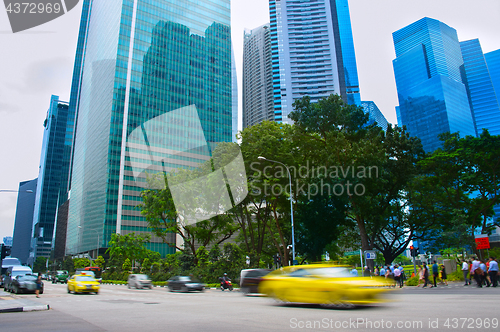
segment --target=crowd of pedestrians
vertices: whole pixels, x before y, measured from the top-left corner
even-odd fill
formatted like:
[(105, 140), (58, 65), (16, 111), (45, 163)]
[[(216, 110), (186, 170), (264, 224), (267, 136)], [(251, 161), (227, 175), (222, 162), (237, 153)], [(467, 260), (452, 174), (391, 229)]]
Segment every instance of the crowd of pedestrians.
[(489, 287), (498, 287), (499, 268), (497, 260), (493, 257), (490, 257), (486, 263), (484, 260), (480, 260), (476, 257), (473, 257), (473, 259), (468, 261), (462, 260), (461, 268), (464, 278), (465, 283), (464, 286), (472, 285), (472, 279), (474, 279), (476, 283), (476, 286), (480, 288), (484, 286)]
[[(497, 261), (494, 257), (490, 257), (486, 262), (475, 257), (470, 261), (462, 260), (460, 264), (465, 283), (464, 286), (471, 285), (472, 279), (475, 280), (477, 287), (497, 287), (499, 283), (499, 266)], [(444, 265), (440, 265), (434, 260), (430, 266), (425, 262), (418, 266), (418, 273), (417, 271), (418, 281), (417, 286), (419, 287), (423, 283), (422, 288), (426, 288), (429, 284), (431, 288), (437, 287), (437, 281), (439, 277), (446, 286), (448, 286), (447, 275), (446, 269)], [(371, 275), (385, 277), (391, 283), (393, 287), (403, 287), (406, 276), (402, 265), (391, 265), (375, 266), (373, 274), (367, 266), (364, 267), (363, 272), (364, 277)], [(350, 273), (355, 276), (359, 276), (355, 267)], [(432, 272), (432, 282), (429, 280)]]

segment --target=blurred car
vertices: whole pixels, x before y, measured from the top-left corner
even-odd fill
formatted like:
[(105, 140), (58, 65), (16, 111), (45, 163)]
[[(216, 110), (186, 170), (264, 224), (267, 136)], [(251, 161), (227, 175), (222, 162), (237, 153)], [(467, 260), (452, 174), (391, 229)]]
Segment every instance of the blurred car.
[(132, 288), (133, 287), (137, 289), (149, 288), (150, 290), (152, 287), (152, 283), (148, 276), (144, 274), (131, 274), (130, 276), (129, 274), (127, 285), (128, 283), (128, 288)]
[(263, 277), (272, 271), (268, 269), (243, 269), (240, 274), (240, 290), (246, 294), (251, 293), (258, 293), (258, 288), (259, 284), (262, 280)]
[[(12, 292), (17, 294), (30, 292), (35, 293), (37, 285), (36, 286), (37, 276), (35, 275), (19, 275), (14, 278), (13, 278), (9, 287), (9, 288)], [(42, 283), (42, 287), (39, 293), (43, 295), (43, 281)]]
[(67, 283), (68, 278), (69, 276), (69, 272), (65, 270), (59, 270), (54, 274), (53, 274), (51, 279), (52, 283)]
[(67, 282), (67, 292), (69, 293), (74, 292), (75, 294), (80, 293), (90, 293), (92, 292), (98, 295), (100, 287), (100, 283), (92, 276), (85, 274), (76, 274), (71, 277)]
[(368, 305), (385, 301), (383, 294), (389, 291), (385, 279), (380, 277), (353, 277), (346, 267), (323, 264), (312, 264), (310, 265), (292, 266), (274, 271), (264, 277), (259, 286), (259, 292), (263, 293), (279, 301), (295, 303), (308, 303), (330, 305), (350, 306), (355, 305)]
[(25, 275), (31, 275), (32, 271), (30, 267), (26, 266), (16, 265), (9, 267), (5, 276), (4, 277), (4, 287), (5, 291), (7, 291), (12, 292), (13, 290), (11, 286), (13, 281), (16, 277), (16, 276)]
[(198, 280), (190, 276), (176, 276), (166, 282), (168, 282), (168, 287), (170, 291), (183, 291), (181, 292), (198, 291), (203, 292), (206, 285), (202, 283)]

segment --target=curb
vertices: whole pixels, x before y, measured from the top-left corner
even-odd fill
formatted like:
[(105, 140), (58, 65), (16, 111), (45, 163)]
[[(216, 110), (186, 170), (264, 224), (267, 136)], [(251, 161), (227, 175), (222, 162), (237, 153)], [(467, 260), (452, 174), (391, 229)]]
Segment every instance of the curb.
[(23, 312), (36, 311), (40, 311), (49, 310), (50, 308), (51, 307), (47, 304), (48, 305), (29, 306), (23, 307), (10, 308), (4, 309), (0, 309), (0, 313), (15, 312)]

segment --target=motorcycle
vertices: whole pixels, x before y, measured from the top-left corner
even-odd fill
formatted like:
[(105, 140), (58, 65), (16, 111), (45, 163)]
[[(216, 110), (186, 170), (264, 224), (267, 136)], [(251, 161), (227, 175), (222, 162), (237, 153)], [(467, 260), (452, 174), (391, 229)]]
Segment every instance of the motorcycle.
[(225, 280), (225, 281), (220, 278), (221, 282), (220, 284), (221, 291), (224, 291), (225, 289), (229, 289), (230, 292), (231, 290), (232, 292), (233, 288), (232, 284), (230, 280)]

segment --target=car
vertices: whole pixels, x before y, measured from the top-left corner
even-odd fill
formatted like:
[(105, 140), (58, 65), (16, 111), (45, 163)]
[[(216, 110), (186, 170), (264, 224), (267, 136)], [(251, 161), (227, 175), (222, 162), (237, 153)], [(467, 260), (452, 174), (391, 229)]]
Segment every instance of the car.
[(12, 282), (16, 276), (23, 275), (31, 275), (32, 271), (30, 267), (26, 266), (16, 265), (12, 266), (10, 266), (7, 270), (7, 272), (4, 278), (4, 287), (5, 291), (13, 291), (12, 286), (11, 288)]
[(76, 274), (71, 277), (67, 282), (67, 292), (70, 293), (72, 292), (76, 294), (79, 293), (93, 293), (98, 294), (100, 289), (100, 283), (92, 276), (85, 274)]
[(203, 292), (206, 286), (206, 285), (202, 283), (196, 279), (190, 276), (176, 276), (171, 279), (167, 281), (168, 284), (168, 288), (171, 292), (176, 291), (188, 292), (193, 291), (198, 291)]
[(385, 301), (384, 295), (389, 291), (385, 278), (377, 277), (353, 277), (345, 266), (341, 266), (325, 264), (309, 264), (311, 265), (290, 266), (272, 272), (264, 277), (259, 286), (259, 292), (271, 297), (280, 302), (291, 303), (301, 303), (340, 306), (348, 306), (368, 305), (383, 302)]
[[(14, 279), (13, 277), (10, 287), (9, 287), (13, 293), (19, 294), (22, 293), (35, 293), (37, 286), (36, 282), (37, 280), (37, 276), (35, 275), (17, 275)], [(39, 293), (43, 295), (43, 281), (42, 283), (42, 287)]]
[(146, 288), (152, 289), (152, 283), (148, 276), (144, 274), (130, 274), (128, 278), (128, 283), (127, 281), (128, 288), (132, 288), (133, 287), (137, 289), (141, 289)]
[(258, 293), (258, 286), (264, 276), (270, 273), (272, 271), (269, 269), (243, 269), (240, 274), (240, 290), (246, 294), (253, 293)]
[(53, 274), (51, 279), (52, 283), (56, 284), (59, 283), (67, 283), (68, 278), (69, 276), (69, 272), (65, 270), (58, 270)]

